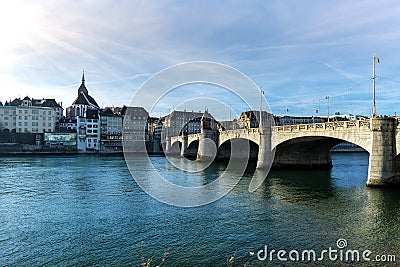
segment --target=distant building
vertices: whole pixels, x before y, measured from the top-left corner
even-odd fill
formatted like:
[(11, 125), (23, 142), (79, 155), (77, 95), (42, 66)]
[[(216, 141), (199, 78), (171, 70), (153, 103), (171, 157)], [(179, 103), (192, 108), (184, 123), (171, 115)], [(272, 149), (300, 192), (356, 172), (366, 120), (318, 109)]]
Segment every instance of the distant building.
[(17, 98), (10, 102), (9, 104), (7, 101), (5, 106), (24, 107), (46, 107), (51, 108), (55, 111), (55, 115), (56, 125), (57, 125), (59, 121), (63, 116), (63, 112), (62, 103), (60, 102), (56, 102), (56, 100), (54, 99), (44, 99), (46, 98), (40, 99), (34, 99), (27, 96), (21, 100), (20, 98)]
[(157, 126), (159, 119), (160, 118), (153, 117), (149, 117), (147, 122), (148, 126), (147, 125), (149, 138), (151, 140), (155, 139), (154, 138), (155, 130)]
[(56, 113), (56, 122), (58, 123), (63, 117), (63, 112), (62, 103), (58, 103), (54, 100), (56, 99), (43, 99), (41, 102), (41, 106), (44, 107), (49, 107), (54, 109)]
[(321, 123), (326, 121), (328, 120), (322, 117), (312, 116), (275, 116), (275, 125), (279, 126), (284, 125), (302, 124), (317, 123)]
[(42, 107), (30, 106), (0, 106), (0, 131), (5, 132), (32, 133), (54, 132), (56, 124), (56, 113), (54, 109), (47, 107)]
[(124, 114), (123, 126), (124, 138), (124, 147), (125, 151), (130, 152), (146, 152), (146, 144), (149, 140), (148, 123), (149, 113), (142, 107), (127, 107), (127, 108)]
[(75, 118), (63, 118), (61, 119), (60, 120), (58, 126), (56, 130), (56, 131), (61, 132), (77, 132), (77, 119)]
[(99, 151), (100, 133), (100, 124), (99, 115), (97, 110), (90, 110), (90, 109), (86, 111), (86, 117), (77, 117), (77, 129), (78, 139), (77, 143), (78, 151), (84, 152), (89, 151)]
[(241, 128), (237, 120), (237, 119), (232, 120), (234, 121), (220, 121), (220, 123), (223, 128), (223, 129), (228, 130), (232, 130)]
[[(241, 113), (241, 115), (238, 120), (238, 124), (240, 128), (244, 128), (248, 129), (253, 128), (257, 128), (259, 127), (259, 123), (260, 111), (249, 110), (251, 111), (246, 111)], [(266, 125), (266, 118), (269, 118), (270, 113), (269, 113), (266, 111), (262, 111), (262, 114), (264, 126)]]
[(111, 108), (107, 108), (99, 113), (100, 117), (100, 152), (106, 153), (115, 152), (122, 152), (122, 126), (123, 120), (121, 115), (115, 114)]
[(203, 115), (203, 112), (196, 112), (190, 111), (192, 112), (182, 111), (174, 111), (165, 117), (163, 125), (165, 129), (166, 136), (169, 137), (181, 135), (183, 130), (187, 131), (185, 132), (195, 133), (200, 131), (200, 121)]

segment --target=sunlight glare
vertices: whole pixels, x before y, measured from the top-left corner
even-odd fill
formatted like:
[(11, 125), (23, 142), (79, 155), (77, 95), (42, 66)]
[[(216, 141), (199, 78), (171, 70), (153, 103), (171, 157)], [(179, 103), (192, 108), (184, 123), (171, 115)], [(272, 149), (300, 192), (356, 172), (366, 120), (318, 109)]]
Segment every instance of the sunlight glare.
[(30, 34), (34, 32), (35, 28), (35, 10), (31, 7), (27, 5), (22, 4), (16, 1), (0, 1), (0, 37), (2, 41), (0, 43), (0, 49), (1, 65), (9, 64), (15, 61), (14, 55), (15, 51), (18, 46), (24, 45), (29, 42), (29, 38)]

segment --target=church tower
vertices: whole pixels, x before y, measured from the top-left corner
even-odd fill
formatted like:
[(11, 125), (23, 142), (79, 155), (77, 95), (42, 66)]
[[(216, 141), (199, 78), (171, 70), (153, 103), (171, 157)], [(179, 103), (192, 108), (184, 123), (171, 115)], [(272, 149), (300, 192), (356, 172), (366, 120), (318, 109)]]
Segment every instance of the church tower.
[(81, 84), (78, 89), (78, 95), (74, 102), (72, 103), (70, 116), (73, 117), (86, 117), (86, 111), (89, 110), (99, 110), (100, 108), (99, 106), (92, 96), (90, 96), (87, 87), (86, 89), (85, 80), (84, 71), (83, 71)]

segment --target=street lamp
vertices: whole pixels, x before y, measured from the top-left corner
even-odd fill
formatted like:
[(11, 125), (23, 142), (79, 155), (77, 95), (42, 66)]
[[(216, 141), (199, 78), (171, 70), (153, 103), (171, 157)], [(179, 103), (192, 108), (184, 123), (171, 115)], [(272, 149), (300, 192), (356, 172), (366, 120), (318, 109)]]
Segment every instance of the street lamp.
[(330, 115), (330, 97), (328, 96), (326, 96), (327, 101), (328, 105), (328, 114), (327, 119), (329, 123), (330, 119), (330, 117), (329, 119)]
[(373, 62), (373, 78), (372, 76), (373, 84), (373, 112), (372, 117), (376, 117), (376, 73), (375, 71), (376, 67), (376, 63), (380, 63), (380, 61), (378, 57), (377, 58), (374, 51)]
[(262, 132), (263, 125), (262, 112), (262, 106), (263, 98), (264, 90), (263, 92), (262, 87), (260, 87), (260, 116), (259, 127)]

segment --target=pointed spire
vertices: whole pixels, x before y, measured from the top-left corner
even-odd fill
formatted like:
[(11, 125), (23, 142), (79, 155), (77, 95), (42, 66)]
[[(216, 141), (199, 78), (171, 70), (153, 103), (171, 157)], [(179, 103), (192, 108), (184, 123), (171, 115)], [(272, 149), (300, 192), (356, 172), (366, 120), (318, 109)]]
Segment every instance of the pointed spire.
[(83, 85), (85, 85), (85, 79), (84, 74), (84, 70), (83, 68), (82, 82)]
[(82, 79), (82, 83), (78, 89), (78, 95), (82, 93), (88, 94), (88, 91), (85, 85), (85, 82), (84, 71), (83, 69)]

